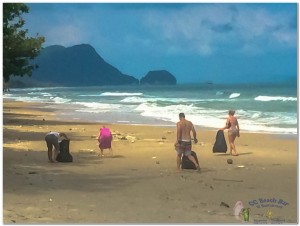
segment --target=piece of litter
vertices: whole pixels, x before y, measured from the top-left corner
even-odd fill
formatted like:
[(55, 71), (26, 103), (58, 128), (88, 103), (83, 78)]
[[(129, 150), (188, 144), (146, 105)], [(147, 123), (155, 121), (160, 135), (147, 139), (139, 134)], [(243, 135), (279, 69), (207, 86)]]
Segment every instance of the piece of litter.
[(233, 210), (234, 216), (238, 217), (241, 213), (243, 208), (244, 208), (242, 201), (237, 201), (237, 202), (234, 207)]
[(49, 201), (52, 202), (52, 199), (50, 197)]
[(229, 208), (230, 207), (227, 203), (223, 202), (222, 203), (221, 201), (220, 206), (225, 206), (223, 207)]
[(240, 165), (236, 167), (240, 168), (244, 168), (246, 166), (242, 165)]
[(155, 157), (152, 157), (152, 159), (156, 159), (158, 157), (153, 156)]

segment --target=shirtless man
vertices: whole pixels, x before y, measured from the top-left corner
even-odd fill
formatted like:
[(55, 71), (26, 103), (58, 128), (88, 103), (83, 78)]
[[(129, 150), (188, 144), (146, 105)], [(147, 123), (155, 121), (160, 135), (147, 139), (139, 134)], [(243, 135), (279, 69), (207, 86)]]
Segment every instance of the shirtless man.
[(196, 167), (199, 172), (200, 168), (195, 159), (191, 154), (191, 149), (192, 145), (191, 140), (191, 131), (193, 134), (194, 142), (197, 143), (198, 141), (196, 137), (196, 132), (192, 122), (189, 121), (185, 119), (185, 114), (180, 112), (179, 117), (180, 121), (178, 122), (177, 123), (177, 141), (175, 144), (176, 149), (177, 153), (177, 170), (180, 171), (181, 159), (181, 158), (183, 154), (189, 158), (189, 160), (193, 162)]

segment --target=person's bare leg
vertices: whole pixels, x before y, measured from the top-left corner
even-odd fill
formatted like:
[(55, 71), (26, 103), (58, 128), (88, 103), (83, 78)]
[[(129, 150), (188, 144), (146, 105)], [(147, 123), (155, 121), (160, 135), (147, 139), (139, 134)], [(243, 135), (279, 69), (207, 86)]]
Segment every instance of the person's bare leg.
[[(229, 136), (230, 148), (231, 149), (230, 154), (234, 156), (238, 156), (238, 152), (237, 154), (236, 149), (234, 142), (235, 138), (235, 136), (231, 135), (233, 136)], [(232, 149), (234, 153), (233, 155), (232, 153)]]
[(200, 167), (197, 163), (195, 159), (192, 155), (189, 155), (187, 156), (189, 160), (193, 162), (193, 163), (196, 167), (198, 171), (200, 171)]
[(228, 137), (230, 150), (230, 155), (232, 155), (232, 148), (231, 141), (232, 139), (231, 134), (228, 133)]
[(49, 162), (53, 163), (54, 162), (52, 157), (53, 153), (52, 150), (52, 146), (51, 149), (49, 146), (48, 149), (48, 156)]
[(181, 170), (180, 165), (181, 167), (181, 155), (177, 155), (177, 171), (180, 172)]
[(53, 162), (57, 162), (56, 159), (59, 153), (55, 148), (55, 150), (53, 154)]

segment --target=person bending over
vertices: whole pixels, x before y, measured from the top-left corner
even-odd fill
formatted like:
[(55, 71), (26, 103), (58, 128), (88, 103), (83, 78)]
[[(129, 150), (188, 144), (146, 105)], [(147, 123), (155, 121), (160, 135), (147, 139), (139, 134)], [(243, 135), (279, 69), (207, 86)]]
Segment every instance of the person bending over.
[[(53, 132), (48, 132), (50, 133), (46, 134), (45, 139), (47, 145), (48, 151), (48, 158), (50, 163), (52, 163), (56, 161), (56, 158), (59, 153), (59, 142), (62, 137), (68, 140), (68, 138), (65, 133)], [(54, 153), (52, 152), (53, 146), (55, 150)]]
[(192, 132), (194, 140), (195, 143), (199, 142), (198, 141), (196, 137), (197, 136), (196, 131), (192, 122), (185, 119), (185, 114), (180, 112), (179, 117), (179, 122), (177, 122), (177, 140), (175, 144), (176, 149), (177, 153), (177, 170), (180, 171), (181, 162), (181, 158), (183, 154), (188, 157), (189, 160), (193, 162), (196, 167), (198, 171), (200, 171), (200, 167), (197, 163), (195, 159), (191, 154), (192, 147), (191, 136), (191, 132)]

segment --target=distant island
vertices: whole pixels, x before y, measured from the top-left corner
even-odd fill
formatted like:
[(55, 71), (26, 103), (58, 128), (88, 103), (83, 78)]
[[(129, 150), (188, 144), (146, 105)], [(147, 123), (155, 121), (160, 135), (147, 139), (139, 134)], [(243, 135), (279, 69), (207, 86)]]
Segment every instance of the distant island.
[(177, 81), (174, 75), (173, 75), (169, 72), (165, 70), (160, 70), (156, 71), (152, 71), (148, 72), (148, 74), (140, 80), (140, 84), (143, 85), (176, 85), (177, 83)]
[(136, 78), (132, 76), (124, 74), (115, 67), (107, 63), (96, 51), (90, 44), (82, 44), (66, 48), (65, 46), (55, 45), (44, 48), (40, 53), (32, 62), (38, 66), (33, 72), (31, 77), (25, 76), (26, 77), (11, 76), (11, 81), (4, 85), (11, 87), (24, 87), (47, 86), (92, 86), (127, 85), (149, 84), (154, 85), (175, 85), (177, 82), (175, 77), (165, 70), (157, 71), (151, 71), (144, 77), (140, 81)]

